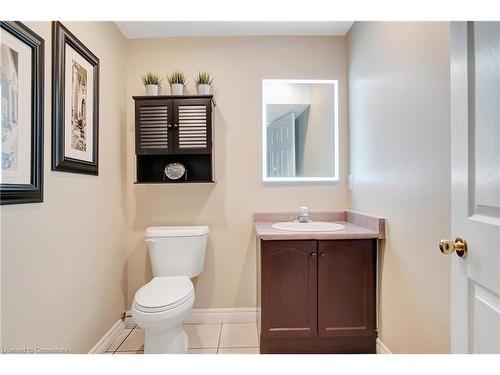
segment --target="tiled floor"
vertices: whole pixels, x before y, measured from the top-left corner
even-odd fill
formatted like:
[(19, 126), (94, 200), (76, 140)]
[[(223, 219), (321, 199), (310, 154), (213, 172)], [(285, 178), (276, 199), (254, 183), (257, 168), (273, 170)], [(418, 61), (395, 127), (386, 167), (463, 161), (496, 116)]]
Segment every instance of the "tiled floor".
[[(185, 324), (184, 327), (189, 339), (189, 345), (188, 354), (259, 354), (257, 331), (255, 323), (211, 323), (209, 324)], [(144, 331), (135, 325), (134, 327), (125, 329), (122, 333), (111, 345), (106, 352), (108, 354), (144, 354)]]

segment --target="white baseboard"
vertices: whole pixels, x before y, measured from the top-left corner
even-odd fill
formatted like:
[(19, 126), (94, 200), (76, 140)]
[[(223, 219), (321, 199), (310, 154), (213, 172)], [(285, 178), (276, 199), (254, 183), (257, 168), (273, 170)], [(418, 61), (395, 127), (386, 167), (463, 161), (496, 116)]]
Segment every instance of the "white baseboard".
[(208, 309), (193, 309), (191, 315), (183, 322), (189, 324), (214, 323), (256, 323), (256, 308), (210, 308)]
[(386, 345), (378, 338), (377, 337), (376, 344), (376, 353), (379, 354), (392, 354), (392, 353)]
[(103, 354), (106, 350), (116, 339), (125, 329), (125, 323), (120, 318), (111, 328), (99, 341), (89, 352), (89, 354)]

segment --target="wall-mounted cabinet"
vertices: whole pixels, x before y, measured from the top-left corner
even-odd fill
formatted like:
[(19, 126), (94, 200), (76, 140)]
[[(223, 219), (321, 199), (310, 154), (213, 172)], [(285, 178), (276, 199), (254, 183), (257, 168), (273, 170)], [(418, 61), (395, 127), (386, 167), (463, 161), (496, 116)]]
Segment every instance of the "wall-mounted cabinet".
[[(134, 96), (135, 104), (135, 121), (137, 168), (137, 183), (171, 183), (194, 182), (213, 182), (212, 127), (212, 95), (200, 96), (187, 96)], [(165, 168), (172, 163), (181, 163), (185, 168), (185, 172), (180, 179), (170, 179), (165, 172)]]

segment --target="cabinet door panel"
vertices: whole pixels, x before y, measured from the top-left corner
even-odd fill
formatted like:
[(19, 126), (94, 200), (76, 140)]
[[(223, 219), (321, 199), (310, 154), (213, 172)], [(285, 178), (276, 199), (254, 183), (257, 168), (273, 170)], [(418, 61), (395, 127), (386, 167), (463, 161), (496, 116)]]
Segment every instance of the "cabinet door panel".
[(175, 122), (174, 126), (175, 138), (175, 144), (174, 149), (176, 153), (201, 154), (211, 152), (212, 130), (211, 99), (175, 99), (174, 104)]
[(334, 240), (330, 241), (318, 241), (318, 298), (319, 302), (318, 309), (318, 324), (319, 336), (340, 336), (371, 335), (375, 334), (375, 320), (374, 307), (375, 301), (374, 282), (374, 255), (375, 249), (373, 240)]
[(316, 241), (262, 241), (261, 250), (261, 263), (262, 281), (261, 285), (262, 305), (262, 335), (268, 337), (304, 337), (317, 335), (317, 262)]
[(169, 154), (173, 152), (172, 126), (173, 120), (173, 109), (172, 100), (159, 99), (157, 100), (138, 100), (135, 102), (136, 130), (136, 154), (142, 155)]

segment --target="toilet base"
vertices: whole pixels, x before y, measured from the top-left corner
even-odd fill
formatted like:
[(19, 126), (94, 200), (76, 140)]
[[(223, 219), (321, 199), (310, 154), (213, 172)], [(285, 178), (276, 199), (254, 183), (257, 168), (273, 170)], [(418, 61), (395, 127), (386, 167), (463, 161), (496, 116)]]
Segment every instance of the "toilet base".
[(182, 324), (173, 329), (160, 331), (152, 330), (146, 330), (145, 335), (144, 354), (183, 354), (187, 353), (188, 345), (188, 336), (182, 328)]

